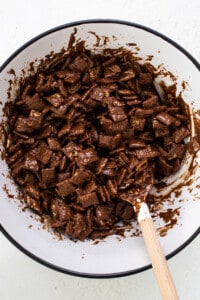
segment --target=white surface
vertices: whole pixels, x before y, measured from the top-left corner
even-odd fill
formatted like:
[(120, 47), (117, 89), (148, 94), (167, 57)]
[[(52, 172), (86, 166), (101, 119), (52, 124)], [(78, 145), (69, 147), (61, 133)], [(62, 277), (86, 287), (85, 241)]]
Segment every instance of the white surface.
[[(107, 238), (104, 242), (93, 245), (92, 241), (79, 242), (75, 243), (66, 238), (59, 242), (47, 231), (41, 229), (42, 225), (35, 220), (35, 214), (30, 215), (28, 210), (23, 213), (19, 213), (19, 202), (16, 198), (9, 201), (5, 189), (0, 187), (0, 221), (5, 231), (25, 249), (37, 257), (62, 269), (88, 274), (95, 274), (100, 276), (128, 272), (144, 267), (150, 263), (142, 237), (133, 238), (134, 229), (127, 233), (127, 237), (119, 242), (114, 236)], [(156, 68), (163, 63), (167, 70), (177, 76), (177, 95), (181, 89), (182, 80), (187, 81), (189, 88), (183, 92), (184, 99), (195, 111), (199, 109), (199, 90), (200, 72), (192, 62), (175, 47), (161, 38), (145, 30), (132, 26), (116, 23), (93, 23), (81, 25), (76, 25), (76, 39), (86, 40), (86, 47), (93, 49), (97, 39), (89, 32), (94, 32), (99, 36), (109, 36), (109, 41), (106, 45), (107, 48), (117, 48), (126, 44), (133, 40), (141, 49), (137, 55), (144, 58), (153, 55), (151, 62)], [(179, 212), (179, 226), (175, 226), (168, 234), (160, 239), (164, 254), (168, 255), (186, 242), (199, 227), (200, 201), (196, 199), (199, 192), (200, 180), (200, 167), (197, 171), (195, 167), (200, 166), (200, 154), (196, 160), (192, 176), (192, 184), (182, 187), (181, 193), (174, 203), (174, 193), (165, 201), (164, 210), (179, 208), (182, 202)], [(29, 62), (38, 61), (33, 65), (37, 68), (39, 58), (43, 58), (51, 51), (59, 51), (64, 45), (68, 45), (69, 38), (74, 29), (74, 25), (64, 28), (42, 37), (24, 49), (15, 57), (11, 61), (0, 74), (0, 100), (0, 120), (4, 114), (2, 108), (7, 98), (7, 91), (14, 76), (8, 70), (14, 69), (17, 77), (21, 77), (21, 69), (26, 70)], [(189, 168), (192, 157), (188, 155), (187, 161), (176, 174), (170, 178), (171, 185), (158, 192), (162, 195), (171, 191), (185, 179), (189, 181), (187, 169)], [(0, 180), (2, 187), (6, 186), (10, 193), (17, 195), (16, 186), (12, 181), (8, 182), (6, 165), (5, 161), (0, 160)], [(162, 230), (163, 222), (162, 218), (157, 217), (154, 221), (156, 227)], [(172, 82), (165, 76), (160, 75), (156, 79), (157, 84), (163, 79), (168, 85)], [(15, 86), (11, 92), (15, 98)], [(105, 44), (100, 42), (104, 49)], [(161, 197), (157, 195), (158, 202)], [(102, 46), (97, 46), (100, 51)], [(113, 38), (116, 34), (117, 38)]]
[[(1, 44), (0, 49), (0, 65), (15, 50), (25, 42), (39, 33), (52, 27), (72, 21), (91, 18), (117, 18), (135, 22), (151, 27), (172, 38), (184, 47), (199, 61), (200, 57), (200, 20), (199, 16), (200, 6), (200, 1), (176, 1), (170, 0), (162, 2), (158, 0), (146, 1), (123, 0), (79, 1), (7, 1), (1, 0), (0, 11)], [(52, 271), (34, 262), (16, 249), (0, 233), (0, 299), (4, 300), (33, 299), (90, 299), (132, 299), (143, 300), (160, 299), (160, 295), (151, 270), (135, 275), (123, 278), (94, 280), (73, 277)], [(199, 251), (200, 237), (197, 237), (188, 247), (169, 261), (170, 266), (181, 300), (191, 299), (195, 300), (200, 299), (200, 288), (199, 284), (200, 272), (200, 256)]]

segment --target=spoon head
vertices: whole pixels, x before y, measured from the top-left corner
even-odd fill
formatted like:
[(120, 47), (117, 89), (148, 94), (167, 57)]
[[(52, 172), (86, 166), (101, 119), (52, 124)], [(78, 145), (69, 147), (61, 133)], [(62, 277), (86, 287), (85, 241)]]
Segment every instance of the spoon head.
[(120, 199), (125, 201), (128, 202), (133, 205), (135, 210), (137, 211), (137, 209), (135, 209), (138, 205), (139, 203), (146, 202), (146, 199), (152, 187), (152, 184), (148, 184), (143, 187), (139, 188), (136, 188), (119, 194), (118, 196)]

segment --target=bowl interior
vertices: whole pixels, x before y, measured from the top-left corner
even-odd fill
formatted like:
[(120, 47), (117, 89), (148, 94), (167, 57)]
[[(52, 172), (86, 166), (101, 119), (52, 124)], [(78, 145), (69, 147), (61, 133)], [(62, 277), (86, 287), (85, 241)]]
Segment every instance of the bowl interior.
[[(30, 256), (37, 260), (58, 270), (83, 276), (94, 276), (104, 277), (124, 275), (140, 271), (148, 267), (150, 263), (142, 237), (131, 237), (132, 232), (127, 233), (127, 238), (119, 238), (111, 236), (96, 244), (94, 241), (74, 242), (67, 238), (61, 240), (49, 231), (42, 229), (42, 225), (36, 216), (28, 210), (22, 212), (20, 208), (24, 205), (19, 202), (16, 186), (8, 176), (8, 169), (4, 160), (0, 160), (0, 222), (2, 231), (21, 249)], [(149, 59), (149, 54), (152, 58), (151, 63), (157, 68), (161, 64), (176, 77), (177, 89), (177, 94), (182, 91), (183, 98), (195, 112), (199, 110), (199, 93), (200, 71), (194, 62), (184, 51), (164, 37), (145, 28), (131, 24), (104, 21), (96, 22), (91, 22), (72, 24), (57, 28), (36, 38), (29, 42), (12, 56), (2, 67), (0, 75), (0, 119), (4, 119), (3, 114), (3, 107), (8, 98), (7, 92), (10, 87), (10, 80), (13, 81), (10, 92), (11, 98), (14, 98), (17, 84), (16, 78), (20, 78), (23, 69), (28, 71), (29, 63), (35, 61), (35, 69), (41, 59), (52, 51), (59, 52), (63, 47), (67, 47), (71, 35), (77, 28), (76, 39), (86, 40), (86, 47), (90, 49), (116, 48), (124, 47), (132, 51), (136, 56), (141, 57), (144, 61)], [(199, 229), (200, 202), (198, 198), (198, 188), (200, 184), (200, 158), (198, 152), (193, 162), (194, 170), (182, 186), (179, 197), (173, 192), (169, 195), (165, 210), (171, 206), (179, 208), (180, 216), (176, 226), (160, 239), (165, 255), (171, 255), (176, 252), (194, 236)], [(162, 80), (172, 84), (172, 77), (160, 75), (157, 80)], [(154, 221), (157, 228), (164, 226), (158, 217)], [(97, 39), (95, 35), (100, 37), (100, 44), (96, 48)], [(183, 91), (183, 81), (186, 85)], [(14, 70), (15, 76), (13, 74), (10, 70)]]

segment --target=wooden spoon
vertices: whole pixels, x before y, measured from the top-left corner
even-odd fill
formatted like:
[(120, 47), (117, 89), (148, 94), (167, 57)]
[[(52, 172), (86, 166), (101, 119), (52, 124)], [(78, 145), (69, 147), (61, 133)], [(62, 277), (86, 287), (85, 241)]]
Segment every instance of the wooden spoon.
[(132, 204), (134, 208), (139, 223), (142, 231), (143, 236), (146, 246), (152, 265), (161, 293), (163, 300), (175, 300), (179, 299), (172, 277), (165, 257), (160, 244), (148, 207), (146, 203), (146, 199), (149, 192), (152, 186), (153, 185), (149, 184), (141, 191), (138, 194), (130, 193), (127, 198), (127, 194), (121, 195), (120, 198)]

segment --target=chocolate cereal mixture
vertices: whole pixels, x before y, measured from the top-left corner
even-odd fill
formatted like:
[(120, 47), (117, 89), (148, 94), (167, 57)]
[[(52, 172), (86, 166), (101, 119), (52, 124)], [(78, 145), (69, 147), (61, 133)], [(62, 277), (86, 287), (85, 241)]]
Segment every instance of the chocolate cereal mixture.
[(27, 206), (43, 217), (48, 217), (50, 224), (53, 228), (65, 231), (71, 238), (80, 240), (100, 238), (117, 232), (116, 225), (120, 220), (125, 225), (135, 217), (132, 205), (123, 200), (130, 191), (142, 187), (148, 182), (154, 182), (177, 172), (185, 155), (187, 148), (184, 139), (190, 135), (190, 125), (187, 107), (175, 94), (174, 86), (167, 88), (163, 85), (165, 97), (161, 99), (153, 83), (155, 77), (152, 66), (148, 63), (141, 65), (128, 51), (106, 50), (101, 54), (94, 54), (83, 47), (68, 53), (62, 52), (39, 67), (37, 73), (22, 81), (16, 101), (6, 103), (5, 111), (8, 129), (6, 149), (6, 160), (11, 171), (11, 175), (22, 191)]

